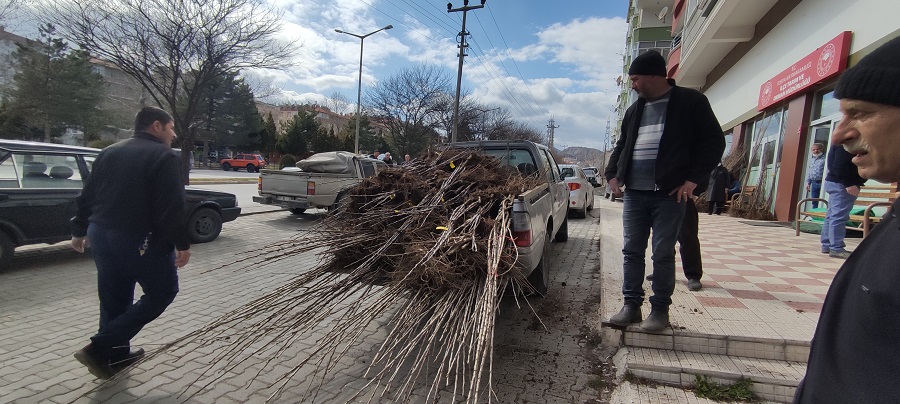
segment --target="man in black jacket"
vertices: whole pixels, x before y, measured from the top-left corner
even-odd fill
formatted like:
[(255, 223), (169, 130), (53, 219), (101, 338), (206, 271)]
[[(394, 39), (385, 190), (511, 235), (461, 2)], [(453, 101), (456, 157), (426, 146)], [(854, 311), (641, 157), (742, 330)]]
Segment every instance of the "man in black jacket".
[[(186, 228), (185, 194), (178, 160), (170, 146), (175, 137), (173, 118), (160, 108), (145, 107), (136, 115), (134, 137), (108, 147), (99, 153), (81, 194), (76, 200), (77, 214), (72, 220), (72, 248), (81, 253), (90, 244), (98, 272), (98, 292), (100, 303), (100, 327), (88, 345), (75, 353), (76, 359), (87, 367), (92, 374), (100, 378), (109, 378), (143, 356), (143, 349), (131, 350), (130, 341), (144, 326), (162, 314), (178, 293), (177, 268), (187, 265), (191, 254)], [(140, 284), (144, 294), (134, 303), (135, 283)]]
[(821, 253), (827, 253), (832, 258), (846, 259), (851, 253), (845, 250), (845, 243), (846, 225), (861, 187), (867, 181), (860, 176), (857, 169), (851, 160), (853, 156), (838, 144), (832, 146), (827, 158), (828, 173), (824, 179), (823, 189), (828, 195), (828, 203), (820, 239), (821, 243)]
[[(900, 221), (897, 217), (900, 202), (895, 202), (890, 210), (846, 260), (834, 278), (825, 299), (811, 346), (806, 375), (797, 390), (794, 399), (794, 403), (880, 403), (897, 402), (900, 392), (896, 374), (900, 366), (900, 299)], [(877, 48), (842, 75), (834, 92), (835, 98), (839, 99), (843, 117), (832, 136), (832, 143), (840, 143), (851, 155), (862, 177), (888, 183), (900, 181), (900, 51), (900, 37)]]
[[(698, 91), (675, 86), (673, 81), (667, 80), (665, 60), (657, 51), (649, 51), (633, 59), (628, 71), (632, 86), (640, 98), (626, 110), (621, 129), (621, 134), (611, 155), (605, 174), (614, 196), (621, 197), (623, 193), (620, 186), (625, 185), (623, 216), (624, 236), (624, 278), (623, 287), (624, 305), (620, 312), (609, 319), (610, 323), (621, 327), (641, 321), (640, 328), (649, 331), (662, 331), (668, 324), (668, 312), (675, 283), (675, 259), (674, 248), (682, 223), (686, 203), (692, 203), (691, 196), (697, 186), (705, 180), (721, 159), (725, 144), (723, 133), (706, 97)], [(642, 321), (641, 307), (644, 297), (645, 252), (651, 231), (653, 235), (652, 245), (653, 277), (650, 315)]]

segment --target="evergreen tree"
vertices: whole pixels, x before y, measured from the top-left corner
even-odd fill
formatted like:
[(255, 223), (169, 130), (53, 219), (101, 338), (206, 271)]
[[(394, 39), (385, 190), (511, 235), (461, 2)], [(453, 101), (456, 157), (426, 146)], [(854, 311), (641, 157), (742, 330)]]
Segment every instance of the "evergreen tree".
[(245, 150), (261, 149), (261, 140), (260, 133), (264, 128), (262, 120), (256, 107), (254, 96), (250, 87), (234, 72), (225, 72), (218, 76), (210, 84), (204, 94), (206, 101), (197, 112), (200, 130), (198, 134), (200, 139), (214, 142), (221, 146), (227, 146)]
[(264, 136), (262, 134), (260, 150), (267, 154), (273, 152), (278, 135), (277, 126), (271, 112), (269, 112), (266, 117), (264, 124)]
[(278, 141), (277, 145), (279, 150), (285, 153), (296, 155), (303, 155), (309, 150), (308, 143), (315, 135), (319, 131), (320, 127), (313, 114), (301, 108), (291, 121), (289, 121)]
[(102, 125), (104, 119), (99, 107), (104, 95), (105, 85), (102, 76), (93, 72), (89, 54), (82, 50), (71, 50), (63, 40), (54, 36), (56, 28), (48, 24), (39, 28), (41, 38), (35, 45), (25, 45), (17, 44), (18, 48), (12, 55), (16, 70), (9, 93), (9, 111), (14, 116), (20, 116), (27, 125), (37, 128), (43, 133), (43, 141), (47, 142), (53, 137), (58, 137), (65, 128), (81, 129), (84, 133), (85, 145)]

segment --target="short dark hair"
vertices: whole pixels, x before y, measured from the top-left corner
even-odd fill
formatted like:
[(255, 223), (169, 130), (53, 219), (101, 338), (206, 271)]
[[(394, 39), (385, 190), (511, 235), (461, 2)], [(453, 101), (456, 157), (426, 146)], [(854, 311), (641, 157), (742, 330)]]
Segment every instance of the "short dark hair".
[(146, 131), (154, 122), (158, 121), (164, 124), (167, 124), (173, 121), (172, 116), (164, 110), (156, 107), (149, 106), (143, 108), (136, 114), (134, 123), (135, 131)]

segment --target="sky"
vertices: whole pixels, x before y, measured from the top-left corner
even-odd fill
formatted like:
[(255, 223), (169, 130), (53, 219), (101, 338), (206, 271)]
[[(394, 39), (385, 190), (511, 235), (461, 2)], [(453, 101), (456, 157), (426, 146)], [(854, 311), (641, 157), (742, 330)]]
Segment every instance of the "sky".
[[(627, 0), (542, 1), (530, 0), (487, 0), (483, 8), (468, 11), (466, 21), (470, 47), (464, 62), (462, 89), (480, 104), (507, 109), (513, 118), (545, 133), (552, 117), (555, 126), (554, 145), (558, 148), (581, 146), (603, 150), (608, 120), (615, 124), (614, 110), (618, 93), (616, 78), (621, 75), (622, 53), (625, 46)], [(360, 51), (360, 39), (336, 32), (335, 28), (362, 35), (391, 24), (394, 28), (367, 37), (364, 42), (362, 85), (363, 95), (381, 80), (387, 80), (403, 69), (426, 63), (445, 69), (455, 87), (458, 63), (456, 38), (462, 23), (462, 12), (447, 13), (447, 0), (260, 0), (269, 2), (279, 13), (283, 23), (281, 39), (295, 41), (299, 45), (289, 68), (283, 71), (245, 71), (252, 81), (269, 83), (282, 91), (263, 100), (275, 104), (286, 102), (327, 104), (326, 98), (338, 93), (351, 103), (351, 111), (355, 110)], [(454, 9), (463, 7), (463, 0), (451, 0)], [(478, 5), (480, 0), (472, 0), (470, 6)]]
[[(470, 47), (464, 63), (462, 88), (481, 104), (508, 109), (512, 117), (546, 133), (551, 117), (555, 122), (554, 145), (559, 148), (577, 146), (603, 149), (608, 118), (613, 123), (617, 93), (616, 78), (621, 74), (622, 54), (625, 47), (627, 1), (590, 0), (586, 1), (487, 0), (483, 9), (468, 10), (466, 21)], [(267, 77), (284, 92), (270, 101), (322, 102), (334, 93), (341, 93), (355, 108), (359, 67), (360, 40), (350, 35), (337, 33), (335, 29), (363, 35), (390, 24), (394, 27), (364, 39), (362, 93), (380, 81), (388, 79), (404, 68), (424, 63), (434, 64), (447, 70), (455, 86), (458, 63), (456, 37), (462, 26), (462, 12), (447, 13), (446, 0), (338, 0), (328, 1), (266, 0), (282, 12), (285, 38), (298, 40), (300, 46), (293, 67), (286, 71), (253, 72)], [(452, 0), (453, 8), (463, 8), (463, 0)], [(470, 6), (481, 4), (472, 0)]]

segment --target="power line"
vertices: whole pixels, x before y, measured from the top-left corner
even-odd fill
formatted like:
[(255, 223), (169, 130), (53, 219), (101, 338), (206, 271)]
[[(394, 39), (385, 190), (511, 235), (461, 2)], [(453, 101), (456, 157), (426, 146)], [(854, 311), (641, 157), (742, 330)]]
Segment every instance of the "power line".
[[(489, 12), (490, 12), (498, 33), (504, 42), (505, 49), (509, 58), (513, 63), (523, 83), (527, 83), (518, 67), (509, 51), (509, 48), (506, 44), (499, 26), (493, 16), (492, 12), (489, 8)], [(481, 22), (476, 14), (476, 20), (486, 34), (485, 36), (489, 43), (492, 49), (497, 49), (494, 45)], [(541, 105), (536, 99), (531, 91), (529, 86), (525, 86), (526, 89), (533, 103), (532, 105)], [(508, 76), (513, 76), (506, 67), (502, 60), (498, 54), (497, 59)], [(539, 112), (545, 112), (544, 110)]]

